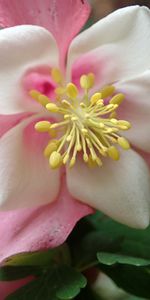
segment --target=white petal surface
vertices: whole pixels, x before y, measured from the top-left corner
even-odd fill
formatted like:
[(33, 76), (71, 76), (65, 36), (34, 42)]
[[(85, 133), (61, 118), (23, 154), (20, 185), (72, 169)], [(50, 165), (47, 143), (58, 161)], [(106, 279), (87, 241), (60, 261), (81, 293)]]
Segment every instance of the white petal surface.
[(133, 145), (145, 151), (150, 152), (150, 70), (145, 72), (134, 78), (126, 81), (121, 81), (116, 84), (116, 89), (120, 92), (124, 93), (126, 97), (124, 101), (121, 105), (118, 113), (118, 117), (130, 121), (132, 126), (130, 130), (124, 132), (124, 136), (128, 138)]
[(35, 68), (39, 68), (58, 65), (58, 53), (55, 41), (51, 34), (45, 29), (41, 27), (35, 26), (25, 25), (17, 26), (6, 29), (0, 30), (0, 81), (1, 85), (0, 92), (0, 114), (9, 114), (22, 112), (27, 111), (35, 111), (35, 106), (34, 101), (30, 101), (26, 91), (23, 84), (23, 80), (26, 73)]
[(44, 136), (35, 132), (33, 125), (36, 121), (36, 117), (30, 117), (18, 125), (7, 132), (0, 140), (0, 187), (0, 209), (3, 210), (17, 209), (25, 207), (33, 207), (54, 201), (59, 191), (59, 171), (53, 171), (49, 168), (48, 161), (43, 154), (43, 147), (47, 141)]
[[(136, 74), (144, 71), (150, 67), (150, 29), (150, 10), (145, 7), (133, 6), (117, 10), (101, 20), (82, 33), (74, 39), (70, 47), (68, 62), (68, 68), (70, 69), (73, 62), (77, 62), (79, 57), (81, 60), (81, 68), (82, 66), (82, 58), (84, 62), (84, 55), (91, 57), (95, 57), (95, 66), (97, 64), (97, 69), (102, 67), (99, 63), (101, 56), (109, 72), (109, 68), (107, 65), (107, 60), (109, 57), (110, 64), (114, 62), (114, 67), (116, 72), (112, 72), (112, 77), (108, 75), (111, 82), (124, 78), (128, 78)], [(94, 58), (92, 58), (93, 64), (94, 62)]]
[(123, 152), (119, 161), (115, 162), (108, 159), (105, 160), (102, 168), (89, 169), (84, 163), (78, 160), (77, 164), (73, 168), (68, 170), (67, 181), (70, 193), (79, 200), (103, 212), (109, 216), (120, 222), (135, 228), (144, 228), (149, 225), (150, 205), (150, 177), (149, 170), (145, 162), (138, 154), (131, 150), (126, 151)]

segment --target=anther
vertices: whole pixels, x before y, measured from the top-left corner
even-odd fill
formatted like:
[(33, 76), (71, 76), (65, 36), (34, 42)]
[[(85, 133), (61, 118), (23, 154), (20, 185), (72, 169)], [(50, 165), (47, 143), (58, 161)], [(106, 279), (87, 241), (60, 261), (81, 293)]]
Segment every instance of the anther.
[(53, 103), (49, 103), (46, 105), (46, 109), (51, 112), (54, 112), (55, 113), (59, 111), (59, 107), (55, 104)]
[(49, 160), (50, 167), (53, 169), (55, 169), (61, 166), (62, 164), (62, 158), (61, 154), (55, 151), (51, 153)]
[(112, 158), (114, 160), (119, 160), (120, 157), (118, 149), (114, 146), (110, 146), (107, 151), (110, 158)]
[(87, 74), (89, 75), (82, 75), (80, 78), (80, 85), (83, 89), (87, 90), (91, 88), (93, 86), (94, 82), (94, 74), (92, 73)]
[(58, 68), (52, 68), (51, 72), (51, 76), (54, 81), (59, 84), (62, 83), (63, 79), (63, 78), (62, 74)]
[(71, 83), (69, 83), (66, 88), (66, 92), (69, 98), (70, 96), (71, 99), (75, 99), (76, 98), (78, 94), (78, 90), (75, 84)]
[(109, 86), (106, 86), (100, 90), (100, 92), (102, 96), (103, 99), (108, 97), (112, 95), (115, 91), (115, 87), (111, 85), (107, 85)]
[(49, 157), (50, 156), (52, 152), (56, 151), (58, 147), (58, 143), (59, 145), (58, 141), (50, 141), (44, 150), (44, 155), (45, 157)]
[(63, 106), (67, 108), (72, 108), (73, 110), (73, 107), (70, 102), (64, 99), (62, 101)]
[(30, 89), (29, 94), (34, 100), (38, 101), (39, 94), (40, 96), (41, 94), (39, 91), (35, 90), (31, 90)]
[(120, 105), (124, 99), (126, 97), (124, 95), (120, 93), (121, 94), (117, 94), (112, 98), (111, 99), (109, 102), (111, 104), (116, 104)]
[(118, 123), (119, 128), (127, 130), (126, 129), (132, 128), (131, 127), (131, 126), (130, 122), (123, 120), (118, 120), (117, 125)]
[(43, 95), (39, 95), (38, 97), (38, 101), (41, 105), (46, 106), (50, 101), (50, 100), (47, 96)]
[(100, 93), (95, 93), (90, 99), (91, 104), (93, 105), (97, 103), (97, 101), (101, 99), (102, 98), (102, 94)]
[(125, 150), (126, 150), (130, 149), (130, 145), (128, 141), (128, 140), (123, 137), (119, 137), (117, 141), (120, 146)]
[(41, 132), (48, 132), (51, 126), (51, 123), (47, 121), (40, 121), (36, 123), (34, 127), (36, 130), (36, 131)]
[(92, 88), (94, 85), (95, 80), (95, 76), (94, 73), (89, 73), (88, 76), (89, 84), (89, 88)]
[(56, 94), (61, 96), (65, 94), (66, 90), (66, 88), (61, 87), (57, 87), (55, 90), (55, 92)]

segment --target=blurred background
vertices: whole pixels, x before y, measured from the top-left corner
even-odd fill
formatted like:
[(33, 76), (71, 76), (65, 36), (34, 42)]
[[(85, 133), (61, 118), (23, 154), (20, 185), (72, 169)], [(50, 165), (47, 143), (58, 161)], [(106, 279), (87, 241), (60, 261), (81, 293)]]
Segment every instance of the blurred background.
[(138, 0), (140, 1), (125, 0), (121, 1), (117, 0), (89, 0), (93, 8), (93, 10), (92, 17), (94, 21), (96, 21), (110, 13), (115, 10), (119, 8), (131, 5), (144, 5), (150, 8), (150, 0)]

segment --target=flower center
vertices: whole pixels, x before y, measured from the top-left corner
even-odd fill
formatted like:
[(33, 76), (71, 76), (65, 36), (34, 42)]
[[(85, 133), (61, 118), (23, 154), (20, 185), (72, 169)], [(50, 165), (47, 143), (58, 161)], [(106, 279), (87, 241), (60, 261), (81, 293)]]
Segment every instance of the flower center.
[(84, 162), (91, 166), (102, 166), (102, 157), (109, 157), (115, 160), (119, 160), (120, 157), (118, 147), (119, 146), (126, 150), (130, 148), (129, 142), (121, 135), (121, 131), (128, 130), (131, 126), (129, 122), (124, 120), (118, 120), (116, 111), (117, 109), (124, 99), (124, 95), (120, 93), (118, 94), (115, 93), (115, 87), (110, 85), (105, 87), (91, 96), (90, 94), (90, 90), (94, 85), (94, 74), (82, 75), (80, 79), (80, 85), (83, 91), (83, 97), (79, 96), (79, 92), (77, 86), (71, 83), (64, 85), (62, 75), (58, 69), (52, 69), (52, 77), (58, 85), (55, 91), (56, 95), (56, 100), (54, 104), (48, 97), (34, 90), (30, 91), (30, 95), (39, 103), (44, 106), (47, 111), (51, 113), (56, 113), (61, 115), (61, 120), (55, 123), (51, 123), (48, 121), (41, 121), (36, 123), (35, 128), (38, 132), (47, 132), (56, 139), (52, 138), (44, 150), (44, 154), (49, 160), (50, 167), (54, 169), (59, 167), (63, 164), (69, 163), (70, 168), (74, 166), (78, 153), (80, 152)]

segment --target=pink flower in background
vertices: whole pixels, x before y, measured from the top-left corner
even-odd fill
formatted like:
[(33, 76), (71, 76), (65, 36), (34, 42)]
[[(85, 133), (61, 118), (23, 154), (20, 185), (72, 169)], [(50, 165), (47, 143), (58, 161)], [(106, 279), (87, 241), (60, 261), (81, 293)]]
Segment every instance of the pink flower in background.
[[(90, 207), (98, 209), (117, 220), (132, 227), (145, 228), (149, 223), (149, 215), (150, 177), (148, 165), (142, 157), (149, 157), (150, 143), (149, 102), (150, 64), (149, 60), (150, 52), (150, 35), (149, 31), (150, 21), (150, 13), (147, 8), (135, 6), (118, 10), (94, 25), (74, 38), (88, 18), (90, 12), (90, 8), (86, 1), (68, 0), (62, 2), (54, 0), (40, 1), (6, 1), (0, 1), (0, 25), (11, 27), (0, 31), (0, 78), (1, 82), (0, 97), (1, 128), (0, 151), (0, 201), (2, 210), (11, 210), (0, 213), (0, 232), (3, 237), (0, 242), (2, 259), (15, 253), (36, 250), (56, 246), (64, 242), (77, 221), (82, 217), (94, 211)], [(43, 151), (49, 142), (50, 137), (48, 132), (35, 132), (34, 126), (44, 126), (50, 123), (37, 123), (41, 121), (55, 123), (61, 122), (58, 114), (65, 108), (69, 114), (68, 102), (62, 104), (68, 108), (61, 107), (54, 102), (46, 105), (43, 101), (57, 98), (54, 91), (57, 87), (66, 89), (64, 93), (74, 103), (71, 109), (71, 114), (77, 111), (76, 105), (78, 100), (79, 112), (87, 110), (84, 119), (88, 128), (97, 122), (92, 113), (102, 114), (100, 138), (98, 145), (105, 143), (105, 147), (100, 146), (100, 152), (104, 158), (102, 167), (89, 168), (82, 158), (82, 151), (85, 156), (84, 141), (85, 142), (93, 162), (95, 157), (91, 145), (92, 138), (87, 136), (88, 132), (83, 129), (80, 134), (81, 150), (74, 147), (73, 168), (62, 168), (54, 170), (49, 168), (48, 161), (43, 155)], [(116, 147), (106, 141), (106, 131), (108, 140), (112, 143), (118, 143), (124, 150), (130, 147), (124, 135), (136, 149), (140, 149), (142, 156), (130, 149), (128, 151), (120, 150), (120, 161), (114, 162), (108, 156), (115, 160), (119, 159), (119, 153)], [(65, 119), (67, 126), (71, 126), (77, 133), (76, 119)], [(132, 125), (131, 129), (123, 133), (123, 137), (118, 136), (118, 129), (129, 129), (128, 122), (122, 120), (130, 121)], [(114, 113), (117, 109), (117, 117), (111, 116), (106, 120), (105, 114)], [(99, 102), (92, 102), (100, 95), (104, 97), (104, 102), (99, 98)], [(62, 158), (64, 164), (65, 156), (60, 152), (56, 158)], [(96, 156), (95, 162), (101, 165), (101, 159)], [(79, 100), (85, 97), (85, 102), (81, 106)], [(70, 141), (70, 130), (66, 140)], [(121, 105), (122, 95), (126, 96)], [(79, 118), (82, 124), (83, 115)], [(61, 73), (57, 72), (57, 68), (61, 69)], [(79, 85), (85, 92), (84, 96)], [(63, 78), (58, 80), (62, 73)], [(92, 84), (95, 76), (95, 85)], [(74, 137), (73, 143), (78, 140)], [(66, 87), (67, 82), (72, 82)], [(76, 155), (79, 150), (81, 155)], [(100, 136), (97, 132), (96, 138)], [(5, 233), (7, 227), (7, 236)]]

